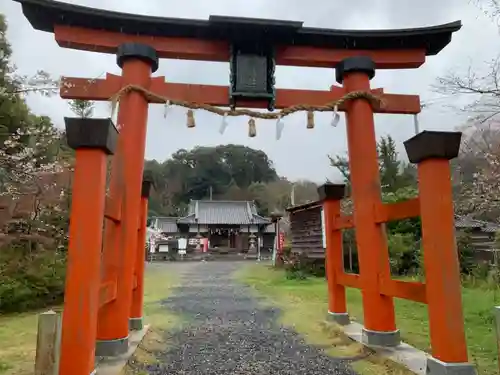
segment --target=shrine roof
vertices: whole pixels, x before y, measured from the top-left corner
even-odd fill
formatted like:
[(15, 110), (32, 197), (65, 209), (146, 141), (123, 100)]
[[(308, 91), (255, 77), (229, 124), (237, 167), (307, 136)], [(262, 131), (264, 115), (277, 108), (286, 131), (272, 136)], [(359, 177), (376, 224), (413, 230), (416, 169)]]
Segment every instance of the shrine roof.
[(167, 233), (176, 233), (178, 230), (177, 225), (177, 221), (180, 217), (156, 217), (155, 220), (156, 228), (162, 232)]
[(264, 218), (258, 215), (254, 201), (240, 201), (192, 200), (189, 205), (188, 216), (181, 218), (177, 221), (180, 224), (203, 224), (240, 225), (263, 224), (269, 224), (270, 220)]
[(235, 38), (246, 41), (261, 41), (271, 42), (277, 45), (295, 45), (342, 49), (385, 50), (416, 49), (425, 49), (427, 55), (434, 55), (441, 51), (451, 40), (452, 34), (461, 28), (461, 20), (436, 26), (406, 29), (370, 30), (344, 30), (304, 27), (302, 22), (219, 16), (210, 16), (208, 20), (157, 17), (116, 12), (64, 3), (52, 0), (12, 0), (22, 4), (24, 14), (35, 29), (48, 32), (54, 32), (54, 25), (61, 25), (124, 33), (127, 34), (164, 37), (176, 37), (233, 42)]
[(306, 210), (319, 207), (322, 207), (322, 202), (320, 201), (314, 201), (310, 202), (285, 208), (288, 213), (292, 213)]

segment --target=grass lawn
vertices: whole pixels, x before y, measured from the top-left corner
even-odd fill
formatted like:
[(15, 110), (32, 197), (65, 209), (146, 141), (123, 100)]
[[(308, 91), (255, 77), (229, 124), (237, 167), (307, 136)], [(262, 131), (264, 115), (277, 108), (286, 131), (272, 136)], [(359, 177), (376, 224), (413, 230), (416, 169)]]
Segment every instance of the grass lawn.
[(158, 330), (165, 331), (180, 323), (180, 318), (170, 313), (161, 303), (171, 295), (172, 290), (177, 284), (178, 278), (171, 264), (165, 265), (160, 264), (148, 267), (145, 275), (144, 308), (145, 324), (149, 324), (153, 329)]
[[(327, 307), (327, 289), (326, 282), (322, 279), (310, 279), (302, 281), (286, 279), (283, 271), (273, 269), (264, 265), (250, 265), (239, 272), (236, 276), (239, 280), (250, 285), (263, 295), (269, 297), (283, 309), (283, 324), (293, 326), (313, 344), (321, 344), (328, 343), (332, 344), (332, 355), (339, 355), (346, 346), (344, 342), (341, 346), (332, 340), (331, 325), (325, 322)], [(489, 375), (498, 373), (497, 358), (497, 351), (492, 310), (494, 304), (500, 304), (500, 291), (463, 288), (463, 294), (464, 312), (470, 359), (477, 364), (479, 374)], [(429, 351), (428, 325), (426, 305), (404, 300), (395, 299), (397, 322), (404, 341), (422, 350)], [(353, 368), (363, 374), (404, 373), (402, 369), (395, 369), (385, 363), (380, 363), (380, 359), (371, 357), (362, 361), (354, 362)], [(352, 319), (362, 322), (363, 318), (361, 293), (357, 290), (348, 288), (347, 293), (349, 313)], [(351, 345), (347, 351), (355, 351), (356, 347)]]
[(150, 325), (150, 329), (140, 344), (129, 362), (120, 375), (146, 375), (149, 373), (143, 369), (145, 366), (158, 363), (157, 353), (164, 351), (168, 348), (168, 340), (167, 331), (177, 326), (182, 323), (182, 319), (170, 312), (166, 307), (162, 306), (162, 302), (170, 296), (173, 288), (177, 285), (177, 275), (174, 271), (175, 269), (169, 265), (157, 264), (150, 264), (146, 271), (145, 278), (144, 303), (144, 323)]
[[(32, 375), (34, 371), (34, 362), (36, 349), (37, 327), (37, 315), (40, 311), (0, 316), (0, 375)], [(178, 318), (161, 308), (160, 301), (168, 297), (172, 288), (176, 282), (176, 277), (170, 266), (167, 270), (157, 266), (148, 268), (145, 279), (144, 315), (146, 324), (151, 324), (152, 329), (144, 343), (151, 349), (160, 344), (159, 333), (178, 323)]]
[(33, 312), (32, 313), (16, 314), (5, 316), (0, 316), (0, 374), (5, 375), (31, 375), (34, 371), (34, 365), (37, 331), (37, 313)]

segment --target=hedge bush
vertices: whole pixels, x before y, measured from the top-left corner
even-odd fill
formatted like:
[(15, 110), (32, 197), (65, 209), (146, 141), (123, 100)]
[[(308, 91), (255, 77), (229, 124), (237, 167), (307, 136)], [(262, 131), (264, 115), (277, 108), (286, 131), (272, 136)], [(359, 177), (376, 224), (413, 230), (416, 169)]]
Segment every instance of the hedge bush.
[(56, 305), (62, 302), (64, 291), (66, 260), (65, 252), (60, 252), (36, 246), (36, 250), (27, 249), (16, 246), (0, 249), (0, 313), (7, 313), (16, 312)]

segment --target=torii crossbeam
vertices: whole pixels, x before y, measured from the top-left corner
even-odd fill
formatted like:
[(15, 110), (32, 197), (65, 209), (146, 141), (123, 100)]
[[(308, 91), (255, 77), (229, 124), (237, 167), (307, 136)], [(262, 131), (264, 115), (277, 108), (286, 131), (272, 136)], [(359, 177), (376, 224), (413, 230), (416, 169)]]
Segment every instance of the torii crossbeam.
[[(208, 104), (213, 106), (230, 107), (229, 93), (231, 89), (227, 86), (185, 84), (165, 82), (164, 77), (153, 77), (145, 88), (160, 96), (182, 101)], [(81, 99), (99, 101), (107, 101), (124, 86), (121, 76), (106, 73), (106, 79), (91, 79), (68, 77), (63, 77), (60, 92), (61, 97), (65, 99)], [(276, 89), (275, 108), (281, 109), (305, 103), (312, 105), (322, 105), (339, 99), (347, 93), (343, 87), (332, 86), (330, 91), (320, 90)], [(381, 107), (374, 108), (374, 112), (390, 114), (418, 114), (421, 110), (419, 95), (414, 95), (385, 94), (383, 89), (375, 89), (371, 92), (379, 96), (384, 103)], [(255, 101), (241, 101), (237, 104), (242, 107), (253, 108), (260, 108), (265, 107), (265, 102)], [(341, 105), (338, 110), (345, 111), (345, 105)], [(164, 103), (161, 101), (150, 101), (154, 103)]]

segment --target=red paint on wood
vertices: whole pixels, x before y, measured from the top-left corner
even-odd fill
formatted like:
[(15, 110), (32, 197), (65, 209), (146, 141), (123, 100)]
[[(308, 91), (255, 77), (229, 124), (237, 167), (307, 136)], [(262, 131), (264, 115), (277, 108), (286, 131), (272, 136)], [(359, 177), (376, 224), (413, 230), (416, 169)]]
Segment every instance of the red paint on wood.
[(447, 160), (431, 160), (422, 161), (418, 167), (418, 176), (420, 196), (420, 204), (423, 234), (422, 239), (425, 271), (431, 345), (433, 356), (442, 361), (452, 363), (464, 363), (468, 361), (467, 349), (462, 308), (460, 274), (455, 237), (454, 212), (452, 194), (450, 166)]
[[(76, 161), (73, 184), (69, 237), (67, 276), (65, 286), (65, 295), (62, 326), (61, 353), (59, 375), (89, 375), (94, 369), (94, 358), (97, 322), (97, 314), (99, 303), (102, 233), (105, 199), (106, 163), (106, 155), (102, 150), (86, 149), (78, 149), (76, 153)], [(89, 185), (89, 178), (93, 180)]]
[(144, 280), (145, 262), (145, 252), (146, 232), (146, 228), (148, 212), (148, 199), (144, 197), (141, 200), (141, 212), (140, 227), (138, 232), (135, 259), (135, 265), (134, 269), (135, 273), (134, 282), (135, 286), (133, 291), (130, 318), (141, 318), (143, 315)]
[(340, 215), (340, 200), (326, 200), (323, 204), (325, 222), (326, 242), (326, 255), (325, 260), (326, 264), (326, 274), (328, 286), (328, 302), (329, 312), (334, 313), (347, 313), (345, 287), (337, 281), (337, 277), (343, 272), (343, 258), (342, 235), (341, 231), (337, 230), (333, 230), (334, 219)]
[[(67, 26), (55, 25), (54, 30), (55, 39), (61, 47), (95, 52), (115, 54), (120, 44), (127, 42), (135, 42), (147, 44), (155, 48), (160, 58), (228, 62), (230, 55), (229, 42), (218, 41), (200, 40), (192, 38), (181, 38), (135, 35)], [(378, 69), (396, 69), (419, 68), (426, 60), (426, 49), (394, 50), (351, 50), (298, 46), (289, 45), (276, 48), (276, 61), (278, 65), (300, 66), (334, 68), (339, 62), (348, 57), (362, 55), (371, 57), (375, 62)]]
[[(165, 82), (164, 77), (154, 77), (148, 85), (143, 87), (161, 96), (176, 100), (199, 103), (203, 103), (215, 106), (229, 107), (229, 88), (225, 86), (184, 84)], [(122, 88), (121, 78), (108, 73), (106, 79), (99, 79), (91, 80), (83, 78), (63, 77), (60, 93), (61, 97), (65, 99), (108, 100)], [(324, 90), (277, 89), (275, 107), (280, 109), (300, 104), (319, 106), (339, 99), (346, 94), (343, 89), (337, 88), (331, 91)], [(419, 96), (414, 95), (385, 94), (382, 89), (374, 89), (372, 93), (379, 95), (384, 103), (383, 107), (375, 108), (375, 113), (400, 114), (415, 114), (421, 111)], [(239, 102), (238, 107), (257, 108), (267, 108), (267, 103), (251, 102)], [(338, 110), (345, 111), (345, 105), (341, 105)], [(152, 101), (159, 104), (161, 101)]]
[[(349, 163), (352, 187), (352, 197), (355, 211), (354, 220), (356, 228), (356, 238), (360, 268), (360, 276), (362, 287), (364, 318), (365, 328), (372, 331), (391, 332), (396, 330), (393, 299), (380, 293), (379, 279), (380, 275), (390, 276), (389, 260), (388, 253), (380, 226), (375, 221), (376, 213), (375, 206), (380, 203), (380, 192), (379, 169), (372, 107), (366, 100), (358, 99), (348, 103), (346, 113)], [(370, 82), (366, 73), (348, 73), (344, 79), (344, 85), (346, 92), (370, 90)]]

